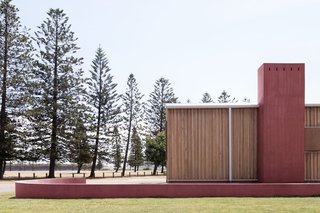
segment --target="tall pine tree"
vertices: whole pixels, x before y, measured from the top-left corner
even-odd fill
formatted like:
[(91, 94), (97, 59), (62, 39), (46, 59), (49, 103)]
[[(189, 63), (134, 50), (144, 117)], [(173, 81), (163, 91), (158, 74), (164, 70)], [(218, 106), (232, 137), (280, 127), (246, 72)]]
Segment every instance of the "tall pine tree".
[(71, 119), (74, 123), (70, 125), (71, 129), (68, 131), (68, 137), (69, 143), (67, 144), (68, 150), (68, 159), (69, 161), (77, 164), (77, 173), (79, 173), (82, 168), (83, 164), (90, 163), (92, 158), (91, 153), (88, 137), (87, 133), (88, 129), (86, 126), (86, 120), (87, 122), (89, 116), (86, 113), (86, 107), (83, 105), (82, 107), (78, 107), (78, 109), (74, 115), (74, 119)]
[(238, 101), (236, 99), (231, 97), (231, 95), (230, 95), (224, 90), (223, 90), (220, 96), (219, 96), (217, 101), (219, 102), (217, 103), (234, 103)]
[(121, 166), (121, 164), (123, 160), (122, 152), (123, 150), (122, 145), (122, 141), (121, 136), (120, 134), (117, 126), (115, 126), (114, 129), (111, 141), (112, 143), (111, 164), (112, 162), (114, 165), (115, 172), (119, 172), (118, 171)]
[(122, 97), (123, 102), (124, 106), (124, 114), (123, 119), (125, 123), (125, 128), (127, 132), (127, 137), (125, 153), (123, 167), (122, 172), (122, 176), (126, 175), (125, 174), (126, 166), (128, 155), (129, 147), (131, 136), (132, 127), (133, 123), (139, 124), (142, 118), (143, 113), (142, 108), (142, 99), (143, 95), (139, 92), (138, 85), (135, 78), (132, 72), (129, 76), (127, 83), (127, 88), (125, 93)]
[(93, 125), (95, 130), (95, 140), (93, 157), (91, 170), (90, 177), (94, 177), (96, 168), (97, 160), (99, 153), (99, 148), (101, 148), (101, 142), (107, 143), (108, 141), (109, 128), (113, 126), (114, 122), (116, 122), (117, 116), (119, 114), (120, 110), (117, 104), (119, 97), (117, 94), (116, 89), (117, 84), (113, 82), (113, 77), (110, 73), (111, 69), (110, 69), (108, 64), (108, 60), (102, 48), (100, 46), (96, 52), (95, 58), (92, 62), (91, 78), (87, 80), (88, 87), (86, 95), (87, 97), (87, 103), (91, 106), (92, 112), (94, 116), (94, 121)]
[(1, 97), (0, 101), (1, 105), (0, 120), (0, 179), (2, 179), (5, 171), (6, 160), (16, 159), (15, 147), (19, 146), (18, 142), (21, 141), (21, 135), (18, 127), (21, 122), (18, 118), (22, 118), (25, 110), (24, 104), (24, 100), (26, 88), (26, 78), (31, 68), (32, 61), (31, 54), (33, 50), (32, 44), (27, 30), (21, 26), (19, 17), (17, 15), (18, 10), (15, 6), (11, 4), (11, 0), (2, 0), (0, 3), (0, 81), (0, 91)]
[(213, 103), (213, 99), (212, 99), (210, 94), (207, 92), (206, 91), (203, 95), (202, 99), (201, 100), (202, 103)]
[(79, 67), (82, 63), (82, 58), (75, 57), (75, 53), (79, 49), (75, 43), (77, 39), (72, 31), (69, 23), (69, 19), (62, 9), (49, 9), (48, 16), (44, 22), (39, 26), (34, 39), (38, 46), (36, 68), (34, 71), (33, 92), (33, 105), (30, 114), (30, 120), (34, 126), (35, 135), (31, 138), (38, 141), (45, 152), (44, 155), (49, 157), (50, 164), (49, 169), (49, 177), (52, 178), (56, 176), (54, 174), (56, 161), (61, 158), (66, 146), (67, 140), (65, 131), (69, 122), (73, 117), (72, 112), (76, 107), (80, 100), (83, 80), (82, 79), (83, 72)]
[[(166, 118), (166, 113), (165, 104), (168, 103), (176, 103), (177, 99), (174, 94), (173, 89), (170, 84), (168, 79), (162, 78), (161, 78), (156, 81), (154, 86), (154, 90), (150, 95), (149, 103), (147, 113), (148, 122), (151, 134), (155, 136), (160, 132), (164, 132), (165, 130)], [(158, 166), (156, 162), (154, 165), (154, 170), (153, 174), (155, 175), (156, 170)], [(165, 161), (161, 161), (162, 171), (163, 172), (165, 164)], [(161, 151), (165, 152), (165, 150)], [(158, 146), (161, 147), (163, 146)]]
[(168, 79), (166, 79), (162, 77), (156, 81), (154, 86), (154, 90), (150, 95), (150, 99), (148, 100), (149, 104), (148, 105), (147, 116), (150, 130), (153, 135), (157, 135), (158, 132), (165, 131), (166, 115), (165, 104), (168, 103), (176, 103), (177, 99), (174, 94), (173, 89), (170, 84)]
[(249, 98), (245, 96), (242, 101), (242, 102), (246, 103), (250, 103), (250, 99)]
[(138, 169), (139, 171), (139, 166), (143, 165), (144, 160), (143, 157), (143, 149), (142, 142), (135, 126), (132, 130), (131, 145), (130, 154), (128, 162), (131, 167), (134, 167), (134, 171), (135, 173)]

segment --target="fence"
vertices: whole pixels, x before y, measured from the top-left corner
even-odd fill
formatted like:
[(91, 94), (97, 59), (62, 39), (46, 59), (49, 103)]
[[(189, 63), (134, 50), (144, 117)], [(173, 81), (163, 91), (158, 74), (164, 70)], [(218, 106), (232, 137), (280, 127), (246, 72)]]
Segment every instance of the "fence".
[[(8, 162), (6, 166), (6, 170), (9, 171), (38, 171), (49, 170), (49, 164), (44, 164), (28, 163), (30, 164), (22, 163), (16, 163)], [(75, 164), (57, 164), (56, 167), (57, 170), (63, 170), (61, 171), (68, 170), (75, 170), (77, 169), (77, 165)], [(87, 167), (83, 167), (83, 169), (90, 168), (90, 166), (85, 166)]]
[[(28, 179), (45, 178), (49, 175), (47, 171), (12, 171), (10, 172), (6, 172), (4, 177), (6, 178), (4, 179)], [(55, 173), (55, 177), (58, 178), (72, 178), (83, 177), (88, 178), (90, 174), (90, 171), (83, 171), (79, 174), (73, 171), (56, 171)], [(95, 178), (121, 178), (121, 172), (103, 171), (96, 171), (95, 174)], [(135, 177), (152, 176), (153, 172), (154, 171), (147, 170), (145, 171), (137, 171), (135, 172), (131, 171), (127, 171), (124, 177)], [(157, 171), (155, 175), (160, 176), (166, 175), (166, 171), (164, 171), (164, 173)]]

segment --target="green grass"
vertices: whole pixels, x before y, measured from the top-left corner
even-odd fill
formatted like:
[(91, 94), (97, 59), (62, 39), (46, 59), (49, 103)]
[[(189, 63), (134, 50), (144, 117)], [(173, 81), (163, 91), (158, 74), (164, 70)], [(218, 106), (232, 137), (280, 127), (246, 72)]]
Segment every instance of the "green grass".
[(163, 212), (167, 213), (172, 212), (258, 212), (320, 212), (320, 197), (296, 198), (190, 198), (184, 199), (178, 198), (174, 199), (160, 198), (130, 199), (16, 199), (13, 193), (0, 193), (0, 212), (21, 212), (25, 213), (48, 212), (76, 212), (74, 213), (87, 212), (91, 213), (98, 212), (137, 212), (141, 213), (146, 212)]

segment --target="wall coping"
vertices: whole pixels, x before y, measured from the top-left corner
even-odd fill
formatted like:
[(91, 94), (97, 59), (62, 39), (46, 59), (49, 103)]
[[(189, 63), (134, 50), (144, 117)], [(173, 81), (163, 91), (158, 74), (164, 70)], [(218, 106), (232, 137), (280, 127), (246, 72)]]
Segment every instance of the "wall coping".
[(165, 107), (168, 109), (181, 108), (258, 108), (258, 106), (257, 104), (253, 104), (235, 103), (230, 104), (212, 103), (192, 104), (173, 104), (169, 103), (171, 104), (165, 104)]
[[(191, 104), (183, 104), (175, 103), (171, 103), (169, 104), (165, 104), (165, 108), (170, 109), (193, 109), (191, 108), (197, 109), (216, 108), (259, 108), (259, 106), (258, 104), (254, 104), (236, 103), (229, 104), (219, 103), (209, 103)], [(320, 103), (307, 103), (306, 102), (305, 107), (320, 107)]]

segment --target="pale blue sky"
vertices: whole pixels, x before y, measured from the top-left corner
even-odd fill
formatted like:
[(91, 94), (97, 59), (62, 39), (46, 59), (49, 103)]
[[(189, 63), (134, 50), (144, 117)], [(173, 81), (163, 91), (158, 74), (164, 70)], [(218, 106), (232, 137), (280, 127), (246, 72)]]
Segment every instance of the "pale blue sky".
[(49, 8), (62, 8), (71, 20), (72, 28), (78, 38), (79, 54), (85, 58), (83, 68), (87, 73), (99, 43), (106, 52), (112, 72), (118, 85), (119, 93), (124, 92), (128, 76), (132, 72), (136, 77), (141, 91), (148, 97), (153, 88), (154, 81), (162, 76), (169, 79), (179, 100), (184, 103), (189, 98), (192, 103), (199, 103), (203, 93), (207, 91), (216, 99), (223, 89), (240, 100), (246, 95), (254, 104), (257, 100), (257, 69), (263, 63), (282, 62), (306, 63), (306, 103), (320, 103), (320, 1), (310, 0), (228, 0), (224, 1), (206, 0), (157, 0), (89, 0), (12, 0), (14, 4), (20, 9), (19, 13), (22, 23), (34, 31), (43, 21)]

